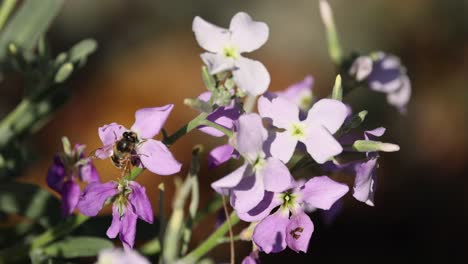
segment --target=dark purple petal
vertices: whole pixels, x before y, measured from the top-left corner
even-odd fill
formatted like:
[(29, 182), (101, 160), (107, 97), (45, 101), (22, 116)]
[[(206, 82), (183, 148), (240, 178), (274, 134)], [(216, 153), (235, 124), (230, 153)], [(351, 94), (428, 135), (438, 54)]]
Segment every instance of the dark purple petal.
[(356, 174), (355, 182), (353, 191), (354, 191), (353, 195), (356, 199), (369, 205), (374, 207), (374, 196), (376, 184), (375, 182), (377, 173), (376, 174), (377, 164), (377, 158), (373, 158), (365, 162), (360, 163), (355, 166)]
[(133, 248), (135, 239), (136, 230), (137, 216), (130, 207), (127, 207), (125, 212), (121, 219), (121, 226), (120, 233), (119, 237), (122, 242), (125, 249)]
[(281, 251), (285, 249), (287, 244), (286, 241), (286, 229), (289, 222), (288, 216), (289, 212), (279, 211), (267, 217), (260, 222), (255, 228), (253, 234), (253, 240), (258, 247), (263, 251), (267, 253), (276, 253)]
[(49, 169), (47, 177), (47, 183), (50, 188), (59, 193), (61, 193), (63, 186), (63, 182), (66, 175), (65, 176), (66, 171), (64, 166), (59, 155), (55, 155), (54, 157), (54, 161), (50, 168)]
[(80, 197), (80, 186), (72, 180), (71, 180), (69, 181), (68, 181), (63, 184), (63, 188), (61, 194), (62, 198), (61, 209), (62, 215), (66, 216), (71, 215), (75, 208), (77, 204)]
[(135, 116), (135, 122), (131, 128), (132, 131), (136, 132), (141, 139), (149, 139), (153, 137), (160, 132), (173, 108), (174, 104), (169, 104), (161, 107), (145, 108), (136, 111)]
[(265, 191), (263, 198), (259, 203), (259, 204), (252, 209), (248, 211), (243, 213), (239, 212), (237, 212), (238, 215), (241, 220), (249, 222), (254, 222), (259, 221), (263, 219), (268, 216), (273, 209), (278, 206), (282, 204), (282, 200), (280, 199), (272, 192)]
[(121, 226), (121, 222), (120, 215), (118, 209), (118, 207), (115, 203), (112, 208), (112, 222), (108, 229), (107, 230), (106, 234), (109, 238), (113, 239), (114, 238), (119, 234)]
[(304, 213), (297, 213), (299, 214), (292, 215), (286, 229), (286, 240), (288, 247), (297, 252), (307, 252), (308, 247), (310, 239), (314, 230), (314, 226), (309, 216)]
[[(232, 103), (231, 106), (223, 106), (216, 109), (215, 111), (208, 115), (207, 120), (211, 121), (228, 129), (232, 129), (234, 126), (234, 121), (238, 119), (241, 114), (241, 110)], [(218, 137), (224, 136), (224, 133), (214, 128), (206, 126), (199, 126), (199, 130), (203, 132), (213, 136)]]
[(129, 195), (128, 199), (133, 207), (134, 211), (138, 216), (141, 219), (149, 223), (153, 223), (153, 213), (151, 204), (146, 194), (145, 188), (140, 185), (137, 182), (133, 181), (129, 183), (129, 184), (132, 191)]
[(106, 200), (114, 196), (119, 192), (117, 188), (117, 183), (113, 182), (108, 182), (103, 184), (96, 182), (92, 182), (85, 188), (78, 202), (77, 206), (81, 213), (88, 216), (95, 216), (102, 208)]
[(255, 252), (251, 252), (249, 256), (247, 256), (242, 260), (241, 264), (258, 264), (260, 263), (257, 255)]
[(180, 171), (182, 164), (177, 161), (172, 154), (168, 148), (162, 142), (155, 140), (151, 139), (147, 139), (137, 147), (137, 153), (144, 167), (154, 173), (161, 175), (169, 175), (174, 174)]
[(369, 84), (370, 88), (376, 91), (388, 93), (395, 91), (399, 86), (399, 80), (402, 73), (402, 66), (399, 59), (395, 56), (382, 53), (378, 53), (377, 55), (379, 58), (373, 61), (372, 70), (370, 74), (367, 79)]
[(303, 187), (298, 190), (299, 200), (300, 201), (304, 202), (313, 207), (327, 210), (340, 198), (347, 193), (349, 189), (347, 185), (336, 182), (332, 180), (326, 176), (321, 176), (319, 177), (315, 177), (305, 183)]
[(208, 156), (208, 165), (210, 169), (214, 168), (222, 164), (232, 158), (238, 156), (234, 148), (230, 144), (226, 144), (217, 147), (210, 151), (209, 155)]

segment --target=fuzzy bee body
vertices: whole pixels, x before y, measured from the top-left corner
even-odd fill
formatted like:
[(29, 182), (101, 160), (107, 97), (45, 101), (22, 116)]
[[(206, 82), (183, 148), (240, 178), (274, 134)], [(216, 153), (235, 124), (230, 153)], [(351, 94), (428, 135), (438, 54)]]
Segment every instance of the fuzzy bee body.
[(115, 142), (113, 149), (113, 153), (111, 159), (114, 165), (115, 166), (120, 169), (125, 169), (130, 161), (134, 166), (137, 160), (133, 158), (136, 154), (136, 147), (139, 142), (136, 132), (128, 131), (122, 134), (122, 138)]

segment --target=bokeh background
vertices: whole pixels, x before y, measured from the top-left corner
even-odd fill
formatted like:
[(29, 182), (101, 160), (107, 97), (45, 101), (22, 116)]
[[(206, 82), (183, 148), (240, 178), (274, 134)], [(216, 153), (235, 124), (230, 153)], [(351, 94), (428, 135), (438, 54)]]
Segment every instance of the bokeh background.
[[(336, 219), (329, 224), (319, 213), (311, 215), (316, 227), (307, 255), (286, 251), (280, 254), (260, 256), (263, 263), (283, 263), (287, 261), (298, 263), (349, 261), (387, 263), (427, 262), (466, 263), (468, 246), (467, 232), (468, 164), (468, 1), (414, 0), (410, 1), (366, 0), (357, 1), (331, 0), (342, 45), (346, 52), (367, 52), (381, 50), (401, 56), (413, 85), (413, 95), (406, 115), (401, 115), (385, 102), (384, 95), (364, 90), (353, 91), (347, 99), (357, 110), (369, 110), (365, 126), (370, 129), (381, 125), (388, 128), (385, 141), (398, 143), (401, 147), (400, 153), (382, 154), (375, 208), (370, 207), (347, 196)], [(334, 78), (334, 68), (328, 56), (324, 32), (316, 0), (273, 1), (269, 0), (229, 1), (202, 0), (192, 1), (164, 1), (83, 0), (67, 2), (48, 34), (54, 51), (58, 53), (84, 38), (95, 38), (99, 44), (98, 52), (92, 56), (85, 67), (68, 82), (73, 98), (28, 142), (36, 153), (34, 162), (22, 174), (19, 179), (44, 185), (47, 169), (55, 152), (61, 149), (60, 138), (66, 134), (72, 141), (87, 144), (89, 152), (101, 145), (96, 131), (99, 126), (115, 121), (130, 126), (136, 109), (173, 103), (175, 107), (166, 126), (170, 133), (195, 116), (196, 112), (183, 105), (184, 98), (194, 98), (204, 90), (200, 75), (202, 49), (198, 47), (191, 30), (192, 19), (198, 15), (216, 24), (227, 27), (232, 16), (239, 11), (246, 11), (256, 20), (265, 21), (270, 26), (270, 39), (264, 47), (249, 55), (263, 62), (271, 74), (271, 90), (280, 90), (310, 74), (315, 78), (314, 93), (321, 98), (330, 92)], [(180, 177), (185, 175), (193, 145), (203, 143), (207, 149), (224, 142), (195, 131), (172, 146), (173, 154), (186, 165)], [(21, 100), (22, 88), (15, 82), (4, 82), (0, 87), (0, 114), (3, 116)], [(165, 181), (170, 199), (174, 188), (173, 178), (146, 174), (137, 179), (145, 185), (157, 214), (157, 184)], [(216, 195), (209, 189), (209, 183), (222, 176), (226, 168), (208, 171), (204, 165), (200, 179), (203, 187), (202, 206)], [(208, 218), (194, 232), (194, 246), (214, 229), (214, 218)], [(117, 177), (119, 173), (108, 161), (96, 161), (97, 166), (106, 181)], [(229, 261), (228, 247), (220, 247), (210, 254), (219, 262)], [(237, 242), (238, 260), (250, 252), (250, 245)], [(168, 215), (171, 210), (170, 200), (166, 199), (165, 211)]]

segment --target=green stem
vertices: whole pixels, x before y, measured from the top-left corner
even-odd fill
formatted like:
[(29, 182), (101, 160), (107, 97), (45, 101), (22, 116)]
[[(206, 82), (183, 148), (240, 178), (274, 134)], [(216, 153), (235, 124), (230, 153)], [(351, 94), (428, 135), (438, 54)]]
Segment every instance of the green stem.
[(0, 30), (2, 30), (7, 20), (10, 15), (16, 4), (16, 0), (3, 0), (2, 4), (0, 8)]
[(203, 120), (205, 120), (208, 115), (208, 113), (201, 113), (191, 121), (187, 124), (183, 126), (171, 135), (163, 139), (163, 143), (167, 145), (168, 147), (175, 143), (177, 140), (192, 130), (200, 125)]
[(76, 216), (50, 229), (34, 239), (31, 244), (31, 248), (34, 249), (41, 247), (50, 243), (56, 240), (61, 237), (65, 236), (85, 222), (90, 218), (86, 216), (81, 214), (74, 215)]
[[(222, 225), (201, 244), (191, 252), (183, 258), (181, 259), (180, 263), (194, 263), (219, 244), (219, 240), (227, 233), (229, 229), (229, 224), (226, 220)], [(230, 222), (232, 226), (236, 225), (240, 220), (236, 213), (232, 212), (229, 218)]]

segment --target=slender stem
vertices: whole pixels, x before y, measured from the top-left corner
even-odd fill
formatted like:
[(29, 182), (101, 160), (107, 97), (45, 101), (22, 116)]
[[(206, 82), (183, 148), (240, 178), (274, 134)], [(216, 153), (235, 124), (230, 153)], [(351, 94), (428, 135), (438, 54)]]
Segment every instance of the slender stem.
[(3, 0), (2, 4), (0, 8), (0, 30), (2, 30), (7, 20), (10, 15), (16, 4), (16, 0)]
[(208, 115), (208, 113), (201, 113), (187, 124), (183, 126), (171, 135), (167, 137), (163, 140), (163, 143), (167, 145), (168, 147), (175, 143), (177, 140), (195, 128), (199, 126), (201, 122), (203, 122)]
[(34, 239), (31, 244), (32, 249), (38, 248), (56, 240), (61, 237), (69, 233), (78, 227), (90, 218), (82, 214), (78, 214), (69, 220), (62, 223), (51, 229), (50, 229)]
[(223, 194), (222, 198), (224, 210), (224, 212), (226, 216), (226, 221), (228, 224), (229, 235), (230, 241), (230, 262), (231, 264), (235, 264), (235, 252), (234, 241), (233, 237), (234, 237), (232, 229), (231, 220), (230, 222), (229, 214), (226, 202), (225, 196)]
[[(180, 263), (194, 263), (219, 244), (218, 242), (220, 238), (224, 237), (224, 235), (228, 232), (229, 226), (228, 221), (225, 221), (222, 225), (203, 242), (196, 248), (186, 256), (180, 260)], [(231, 225), (232, 226), (236, 225), (240, 220), (236, 213), (232, 212), (229, 218)]]

